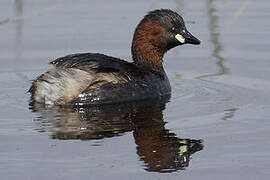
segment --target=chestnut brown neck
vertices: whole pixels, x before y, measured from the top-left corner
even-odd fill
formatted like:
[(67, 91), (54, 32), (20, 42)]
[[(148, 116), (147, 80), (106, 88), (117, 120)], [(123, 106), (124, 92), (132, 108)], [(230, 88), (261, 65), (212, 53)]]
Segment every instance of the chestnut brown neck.
[(163, 68), (163, 57), (167, 50), (166, 35), (165, 29), (159, 25), (147, 19), (143, 19), (137, 27), (134, 34), (132, 44), (132, 53), (133, 59), (135, 64), (158, 71), (164, 71)]

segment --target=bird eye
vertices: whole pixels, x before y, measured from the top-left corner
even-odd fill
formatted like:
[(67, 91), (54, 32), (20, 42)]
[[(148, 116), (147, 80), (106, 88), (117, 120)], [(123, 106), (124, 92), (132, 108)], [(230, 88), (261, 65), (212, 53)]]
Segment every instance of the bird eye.
[(172, 27), (171, 30), (171, 32), (176, 32), (176, 31), (175, 27)]

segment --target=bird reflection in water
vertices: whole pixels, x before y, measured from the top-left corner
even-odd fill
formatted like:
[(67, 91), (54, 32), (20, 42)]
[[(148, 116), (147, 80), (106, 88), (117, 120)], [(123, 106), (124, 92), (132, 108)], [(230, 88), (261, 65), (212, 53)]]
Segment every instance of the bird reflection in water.
[(133, 131), (135, 142), (137, 146), (137, 153), (140, 157), (141, 160), (145, 162), (145, 168), (147, 171), (166, 172), (171, 172), (184, 169), (189, 166), (190, 156), (194, 153), (203, 149), (202, 141), (193, 139), (181, 139), (169, 130), (165, 128), (165, 123), (163, 119), (163, 111), (169, 99), (169, 97), (157, 100), (145, 101), (99, 106), (79, 108), (66, 108), (56, 107), (50, 108), (35, 104), (30, 107), (34, 113), (35, 111), (40, 115), (34, 120), (40, 124), (39, 132), (52, 132), (51, 138), (64, 140), (71, 139), (75, 139), (86, 140), (106, 138), (121, 135), (126, 132)]

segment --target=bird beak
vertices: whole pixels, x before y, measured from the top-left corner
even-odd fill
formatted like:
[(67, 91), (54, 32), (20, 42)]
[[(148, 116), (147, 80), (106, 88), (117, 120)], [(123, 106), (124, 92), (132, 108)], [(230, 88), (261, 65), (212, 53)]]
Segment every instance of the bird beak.
[(180, 43), (185, 44), (193, 44), (197, 45), (200, 44), (200, 40), (195, 37), (190, 33), (186, 30), (183, 30), (181, 33), (180, 35), (180, 33), (175, 35), (175, 37)]

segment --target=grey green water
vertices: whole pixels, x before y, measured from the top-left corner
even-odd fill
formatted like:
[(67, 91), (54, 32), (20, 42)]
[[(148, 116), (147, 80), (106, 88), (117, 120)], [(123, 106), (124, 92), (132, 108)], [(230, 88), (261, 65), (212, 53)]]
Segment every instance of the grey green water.
[[(270, 61), (269, 57), (270, 39), (270, 1), (266, 0), (217, 1), (213, 0), (126, 1), (122, 0), (109, 1), (57, 0), (52, 1), (46, 0), (39, 1), (29, 0), (0, 0), (0, 7), (0, 174), (2, 180), (31, 179), (185, 179), (269, 179), (270, 153)], [(171, 8), (181, 13), (186, 21), (187, 28), (203, 42), (200, 46), (184, 46), (173, 49), (165, 55), (165, 67), (172, 86), (172, 96), (169, 103), (163, 104), (148, 102), (103, 108), (81, 109), (53, 109), (47, 110), (38, 108), (30, 109), (28, 105), (29, 95), (27, 91), (33, 79), (51, 67), (47, 63), (55, 58), (75, 52), (98, 52), (130, 60), (130, 44), (135, 27), (146, 12), (158, 8)]]

